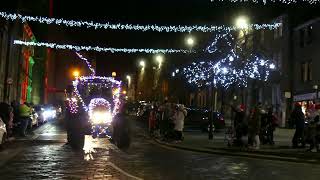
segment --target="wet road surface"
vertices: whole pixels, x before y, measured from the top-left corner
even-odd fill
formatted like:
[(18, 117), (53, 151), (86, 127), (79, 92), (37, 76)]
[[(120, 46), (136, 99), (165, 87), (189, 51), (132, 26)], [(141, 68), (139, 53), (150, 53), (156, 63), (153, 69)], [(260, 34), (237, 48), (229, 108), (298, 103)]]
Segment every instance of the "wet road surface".
[[(196, 153), (163, 147), (156, 144), (145, 136), (143, 131), (136, 126), (134, 129), (133, 141), (130, 148), (126, 150), (119, 150), (116, 146), (105, 139), (93, 139), (89, 136), (86, 136), (85, 147), (83, 151), (75, 151), (65, 144), (66, 140), (66, 134), (64, 130), (60, 128), (54, 123), (46, 125), (43, 131), (36, 135), (34, 140), (29, 140), (17, 141), (9, 148), (5, 151), (7, 153), (19, 151), (18, 153), (0, 167), (0, 179), (148, 179), (152, 180), (191, 179), (255, 179), (264, 180), (264, 179), (281, 180), (320, 179), (320, 165), (305, 164), (286, 162), (264, 160), (232, 157), (200, 153)], [(4, 151), (0, 152), (0, 156), (5, 156)]]

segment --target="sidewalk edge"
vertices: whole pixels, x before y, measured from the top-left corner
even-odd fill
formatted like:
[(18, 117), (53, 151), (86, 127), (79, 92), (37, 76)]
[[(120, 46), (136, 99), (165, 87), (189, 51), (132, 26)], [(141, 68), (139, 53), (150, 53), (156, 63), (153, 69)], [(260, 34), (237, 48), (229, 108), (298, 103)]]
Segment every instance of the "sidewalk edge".
[(213, 154), (224, 155), (229, 156), (233, 156), (251, 158), (260, 159), (273, 160), (291, 162), (300, 163), (319, 164), (320, 162), (319, 160), (315, 159), (301, 159), (297, 157), (283, 157), (274, 155), (260, 154), (252, 152), (231, 152), (224, 149), (218, 149), (212, 150), (205, 148), (193, 148), (185, 146), (181, 146), (163, 142), (159, 140), (155, 139), (153, 140), (156, 144), (172, 148), (189, 151), (202, 153)]

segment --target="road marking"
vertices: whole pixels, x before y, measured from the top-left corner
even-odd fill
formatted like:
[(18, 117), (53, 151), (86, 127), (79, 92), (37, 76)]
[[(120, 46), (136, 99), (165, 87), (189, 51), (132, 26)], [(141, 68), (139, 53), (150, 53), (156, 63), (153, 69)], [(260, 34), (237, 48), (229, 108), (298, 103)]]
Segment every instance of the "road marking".
[(138, 180), (143, 180), (143, 179), (132, 175), (126, 172), (111, 162), (106, 163), (111, 166), (115, 169), (119, 171), (121, 173), (128, 177)]

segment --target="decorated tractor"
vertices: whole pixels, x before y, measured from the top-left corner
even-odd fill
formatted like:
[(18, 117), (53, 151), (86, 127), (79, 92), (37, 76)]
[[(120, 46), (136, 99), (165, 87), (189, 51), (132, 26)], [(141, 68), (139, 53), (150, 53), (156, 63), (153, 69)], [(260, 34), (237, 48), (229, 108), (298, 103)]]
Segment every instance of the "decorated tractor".
[(66, 116), (68, 135), (68, 141), (71, 145), (83, 147), (84, 135), (92, 135), (93, 138), (102, 138), (117, 139), (112, 135), (115, 128), (113, 125), (117, 115), (118, 115), (121, 103), (121, 81), (118, 81), (111, 77), (89, 76), (81, 76), (83, 77), (78, 77), (73, 81), (73, 85), (66, 93), (66, 106), (68, 111)]

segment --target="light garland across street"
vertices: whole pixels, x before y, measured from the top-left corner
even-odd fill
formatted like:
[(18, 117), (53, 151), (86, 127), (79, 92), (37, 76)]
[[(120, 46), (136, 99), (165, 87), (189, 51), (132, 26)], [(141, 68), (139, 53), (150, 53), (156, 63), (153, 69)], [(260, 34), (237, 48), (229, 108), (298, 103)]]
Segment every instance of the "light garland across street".
[(28, 41), (14, 40), (14, 44), (18, 45), (31, 46), (45, 47), (49, 48), (58, 49), (65, 49), (79, 51), (84, 51), (82, 50), (89, 51), (105, 52), (118, 53), (138, 53), (159, 54), (167, 54), (180, 53), (185, 54), (190, 53), (194, 53), (196, 52), (192, 50), (180, 49), (153, 49), (149, 48), (145, 49), (129, 48), (115, 48), (109, 47), (89, 46), (79, 46), (67, 44), (48, 43), (46, 42), (32, 42)]
[[(167, 26), (154, 24), (144, 25), (136, 24), (114, 23), (108, 22), (104, 23), (100, 23), (91, 21), (73, 20), (68, 20), (61, 18), (55, 18), (36, 16), (27, 16), (16, 13), (9, 13), (0, 11), (0, 17), (4, 18), (4, 19), (13, 21), (15, 20), (19, 20), (22, 22), (35, 22), (43, 24), (47, 24), (62, 25), (69, 27), (83, 27), (96, 29), (125, 30), (135, 31), (139, 31), (146, 32), (144, 31), (165, 32), (206, 32), (225, 31), (229, 31), (238, 29), (234, 26), (216, 25), (171, 25)], [(251, 24), (247, 27), (256, 30), (265, 29), (270, 29), (270, 30), (278, 28), (282, 24), (278, 23), (274, 23), (270, 24)]]
[(211, 0), (211, 2), (225, 2), (227, 1), (235, 3), (251, 2), (254, 3), (263, 3), (265, 5), (269, 3), (269, 4), (272, 3), (277, 3), (288, 4), (288, 5), (290, 4), (303, 3), (316, 4), (320, 2), (320, 0)]

